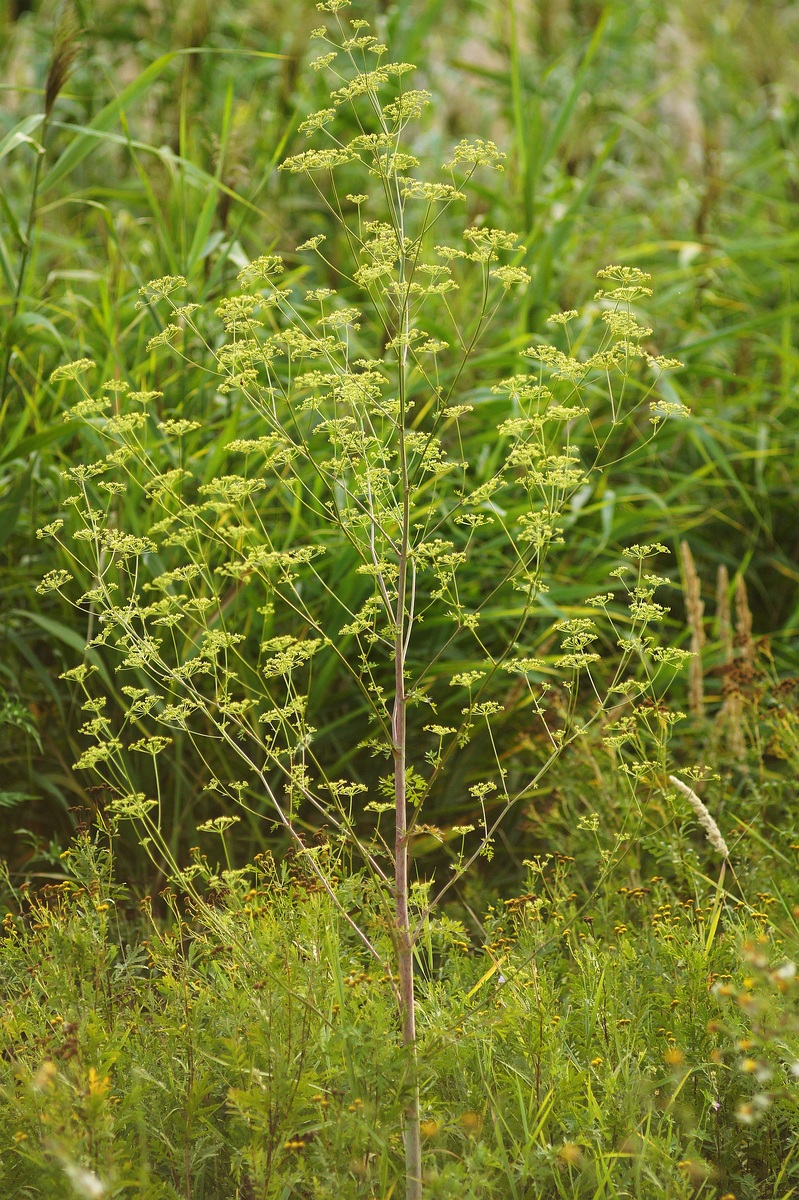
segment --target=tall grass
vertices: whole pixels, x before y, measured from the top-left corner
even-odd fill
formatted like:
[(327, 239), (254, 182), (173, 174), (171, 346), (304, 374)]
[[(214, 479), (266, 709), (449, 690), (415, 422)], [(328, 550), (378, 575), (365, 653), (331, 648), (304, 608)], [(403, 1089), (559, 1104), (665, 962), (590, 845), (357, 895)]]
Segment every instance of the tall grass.
[[(382, 18), (401, 55), (415, 62), (446, 101), (421, 134), (428, 149), (467, 131), (503, 140), (512, 157), (502, 190), (484, 186), (473, 216), (522, 229), (534, 290), (505, 329), (509, 357), (551, 311), (590, 301), (583, 264), (615, 260), (621, 246), (663, 282), (652, 314), (663, 341), (688, 364), (673, 387), (697, 409), (698, 420), (666, 431), (657, 452), (634, 455), (613, 488), (581, 496), (581, 528), (572, 535), (557, 603), (568, 608), (598, 589), (620, 546), (671, 529), (673, 548), (689, 540), (707, 601), (712, 601), (717, 566), (746, 575), (758, 633), (769, 633), (778, 663), (791, 670), (797, 605), (794, 535), (796, 427), (791, 269), (798, 246), (785, 221), (795, 197), (790, 155), (797, 108), (789, 86), (795, 58), (791, 10), (773, 2), (760, 7), (756, 26), (745, 10), (726, 8), (710, 17), (669, 5), (558, 6), (542, 3), (496, 6), (399, 3)], [(75, 823), (70, 807), (93, 802), (70, 768), (79, 751), (73, 702), (57, 679), (84, 633), (56, 600), (39, 598), (32, 589), (45, 570), (63, 565), (32, 532), (56, 515), (60, 471), (74, 452), (73, 433), (62, 421), (63, 396), (45, 381), (53, 364), (87, 354), (111, 376), (136, 360), (158, 326), (155, 312), (134, 310), (137, 288), (154, 274), (183, 273), (201, 299), (221, 294), (244, 259), (267, 247), (293, 245), (327, 226), (275, 166), (282, 152), (302, 148), (296, 124), (315, 103), (316, 79), (302, 67), (303, 34), (314, 21), (313, 8), (293, 8), (290, 22), (279, 7), (186, 6), (177, 21), (98, 3), (78, 8), (79, 52), (71, 76), (53, 104), (44, 155), (36, 147), (57, 19), (54, 7), (6, 18), (0, 169), (4, 185), (0, 256), (9, 368), (0, 439), (3, 671), (9, 691), (33, 714), (38, 740), (15, 725), (3, 752), (9, 792), (36, 797), (21, 822), (43, 834)], [(193, 759), (178, 748), (169, 787), (176, 826), (185, 826), (197, 804)], [(246, 417), (233, 405), (202, 414), (220, 436), (247, 436)], [(171, 382), (192, 405), (202, 380), (189, 369)], [(491, 453), (478, 435), (464, 450), (473, 462)], [(470, 400), (487, 403), (476, 380)], [(503, 369), (496, 355), (484, 370)]]
[[(421, 1102), (426, 1195), (434, 1198), (581, 1197), (788, 1197), (799, 1182), (795, 1138), (799, 1033), (795, 963), (798, 948), (796, 875), (774, 861), (795, 852), (779, 831), (769, 844), (747, 836), (747, 818), (730, 838), (731, 870), (721, 884), (713, 848), (690, 835), (690, 821), (631, 844), (628, 858), (598, 892), (587, 875), (615, 811), (611, 805), (599, 827), (574, 824), (569, 854), (533, 857), (520, 890), (479, 913), (470, 902), (428, 919), (419, 953)], [(360, 1198), (400, 1194), (404, 1059), (394, 1025), (390, 987), (302, 862), (261, 857), (244, 873), (225, 868), (218, 835), (205, 834), (192, 856), (201, 900), (190, 907), (170, 890), (141, 906), (116, 877), (116, 840), (98, 828), (83, 831), (61, 856), (58, 875), (44, 891), (4, 884), (0, 974), (6, 1003), (0, 1017), (0, 1180), (8, 1200), (84, 1198)], [(337, 896), (380, 946), (388, 935), (366, 877), (341, 875)], [(770, 797), (787, 815), (789, 789)]]

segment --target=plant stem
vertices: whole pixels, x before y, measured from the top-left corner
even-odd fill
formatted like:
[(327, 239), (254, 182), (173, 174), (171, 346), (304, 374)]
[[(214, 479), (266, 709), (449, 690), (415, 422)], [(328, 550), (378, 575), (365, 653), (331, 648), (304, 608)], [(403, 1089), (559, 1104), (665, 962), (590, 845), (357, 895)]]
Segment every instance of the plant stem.
[[(392, 718), (392, 733), (395, 793), (395, 890), (397, 955), (403, 1043), (408, 1055), (410, 1095), (405, 1111), (404, 1145), (405, 1149), (406, 1200), (422, 1200), (422, 1177), (419, 1088), (415, 1016), (414, 957), (409, 917), (409, 843), (407, 823), (407, 702), (405, 691), (405, 666), (410, 630), (406, 639), (406, 607), (410, 553), (410, 501), (407, 450), (405, 438), (407, 341), (401, 353), (399, 368), (399, 466), (402, 508), (402, 522), (398, 561), (398, 584), (394, 649), (395, 691)], [(402, 314), (402, 323), (407, 334), (408, 320), (408, 303), (406, 298)], [(400, 261), (400, 281), (405, 279), (404, 254)], [(404, 231), (400, 220), (399, 243), (403, 247)]]
[(395, 697), (393, 727), (394, 745), (396, 822), (395, 830), (397, 955), (401, 1008), (403, 1044), (409, 1053), (411, 1094), (405, 1112), (405, 1128), (406, 1190), (407, 1200), (418, 1200), (421, 1196), (421, 1155), (419, 1099), (416, 1044), (414, 966), (408, 904), (409, 874), (405, 772), (406, 709), (402, 683), (402, 654), (397, 654), (397, 692)]
[(396, 670), (396, 689), (392, 723), (395, 785), (395, 872), (397, 951), (403, 1044), (409, 1053), (411, 1094), (405, 1112), (405, 1126), (406, 1192), (407, 1200), (421, 1200), (421, 1146), (415, 1015), (414, 963), (408, 904), (409, 884), (409, 864), (407, 822), (406, 770), (406, 704), (404, 692), (404, 656), (401, 645), (402, 637), (398, 632), (395, 664)]

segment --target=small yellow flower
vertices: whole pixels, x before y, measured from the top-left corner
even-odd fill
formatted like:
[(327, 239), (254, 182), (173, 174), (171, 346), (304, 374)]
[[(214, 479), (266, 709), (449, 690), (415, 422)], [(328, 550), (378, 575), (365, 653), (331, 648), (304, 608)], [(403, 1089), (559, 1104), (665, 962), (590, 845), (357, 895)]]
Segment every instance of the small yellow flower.
[(108, 1092), (110, 1085), (110, 1080), (107, 1075), (100, 1077), (97, 1071), (94, 1067), (90, 1067), (88, 1073), (88, 1088), (89, 1096), (93, 1098), (101, 1098)]
[(683, 1052), (676, 1047), (671, 1047), (664, 1053), (664, 1060), (668, 1066), (677, 1067), (682, 1065), (685, 1060), (685, 1056)]
[(460, 1118), (460, 1125), (467, 1134), (475, 1134), (479, 1132), (482, 1122), (480, 1115), (473, 1111), (467, 1111), (462, 1114)]
[(678, 1163), (678, 1169), (694, 1184), (698, 1184), (705, 1180), (712, 1174), (712, 1170), (707, 1163), (700, 1159), (685, 1159)]

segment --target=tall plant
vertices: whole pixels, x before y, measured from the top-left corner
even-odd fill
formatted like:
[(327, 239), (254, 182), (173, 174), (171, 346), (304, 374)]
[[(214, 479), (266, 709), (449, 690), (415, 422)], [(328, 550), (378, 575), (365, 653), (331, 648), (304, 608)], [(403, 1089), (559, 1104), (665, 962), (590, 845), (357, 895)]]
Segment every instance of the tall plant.
[[(336, 882), (303, 832), (321, 824), (361, 857), (391, 915), (393, 962), (386, 958), (342, 904), (339, 908), (392, 981), (407, 1058), (405, 1173), (409, 1200), (423, 1193), (413, 953), (430, 911), (479, 858), (491, 856), (497, 829), (592, 721), (607, 723), (611, 747), (635, 737), (640, 698), (682, 662), (685, 652), (657, 645), (650, 628), (664, 615), (646, 561), (660, 546), (631, 546), (610, 592), (587, 600), (578, 615), (558, 614), (546, 600), (548, 565), (574, 498), (618, 451), (618, 427), (647, 439), (676, 407), (653, 397), (658, 376), (675, 362), (650, 356), (632, 306), (651, 293), (641, 270), (607, 267), (596, 303), (601, 332), (592, 353), (571, 349), (572, 311), (550, 318), (565, 349), (539, 342), (523, 352), (523, 373), (488, 382), (506, 410), (483, 463), (465, 461), (460, 430), (480, 421), (479, 407), (463, 402), (487, 360), (476, 356), (491, 323), (529, 282), (517, 236), (473, 222), (455, 246), (437, 240), (479, 171), (501, 171), (503, 156), (491, 141), (460, 141), (438, 179), (428, 180), (408, 145), (407, 128), (421, 117), (430, 95), (407, 87), (412, 65), (394, 62), (363, 20), (341, 21), (346, 0), (327, 0), (336, 28), (313, 31), (326, 48), (312, 66), (336, 75), (329, 106), (309, 116), (301, 128), (328, 141), (283, 162), (283, 170), (303, 176), (345, 233), (350, 261), (327, 261), (321, 233), (296, 249), (317, 254), (340, 287), (300, 288), (305, 259), (291, 273), (277, 254), (262, 255), (240, 272), (241, 292), (218, 305), (216, 326), (182, 298), (183, 278), (156, 279), (142, 290), (142, 304), (168, 308), (170, 321), (149, 347), (200, 359), (217, 394), (252, 406), (258, 435), (226, 445), (242, 469), (199, 486), (190, 469), (198, 456), (220, 452), (203, 442), (203, 429), (156, 389), (109, 381), (97, 392), (85, 386), (88, 359), (60, 367), (52, 378), (78, 380), (84, 395), (71, 411), (113, 443), (105, 458), (68, 469), (76, 522), (69, 542), (59, 520), (39, 533), (58, 537), (92, 583), (75, 602), (97, 628), (84, 664), (67, 673), (85, 692), (87, 747), (76, 766), (95, 770), (114, 791), (113, 813), (139, 821), (146, 846), (190, 890), (193, 874), (175, 862), (163, 837), (158, 765), (174, 730), (187, 730), (208, 767), (208, 788), (281, 825), (336, 904)], [(308, 705), (310, 679), (333, 660), (340, 685), (330, 702), (365, 713), (367, 722), (345, 754), (347, 777), (333, 778)], [(489, 745), (494, 768), (469, 787), (480, 822), (442, 830), (426, 821), (439, 785), (478, 735)], [(516, 704), (541, 731), (544, 757), (511, 784), (499, 736), (511, 675)], [(422, 832), (442, 841), (451, 860), (449, 877), (412, 908), (412, 845)], [(124, 725), (114, 730), (89, 682), (100, 644), (117, 654), (128, 704)], [(152, 757), (153, 796), (130, 789), (131, 755)], [(349, 555), (362, 589), (355, 604), (337, 583), (336, 566)], [(480, 301), (458, 321), (455, 295), (467, 280)], [(665, 762), (639, 760), (627, 767), (630, 780), (665, 769)], [(219, 778), (220, 748), (240, 765), (240, 780)], [(68, 588), (70, 573), (57, 570), (43, 580), (41, 590)], [(139, 525), (123, 529), (119, 514), (132, 511), (130, 491), (138, 498)], [(387, 759), (387, 773), (375, 779), (368, 757)], [(542, 654), (540, 644), (560, 633), (561, 650)], [(578, 320), (582, 346), (591, 334)]]

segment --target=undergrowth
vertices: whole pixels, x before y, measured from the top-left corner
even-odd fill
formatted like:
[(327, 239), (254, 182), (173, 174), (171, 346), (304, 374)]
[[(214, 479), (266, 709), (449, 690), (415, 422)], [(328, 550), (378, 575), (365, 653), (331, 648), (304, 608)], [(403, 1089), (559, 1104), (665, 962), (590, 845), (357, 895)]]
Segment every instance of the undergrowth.
[[(243, 872), (214, 865), (213, 846), (193, 852), (202, 877), (202, 900), (191, 903), (168, 888), (137, 903), (115, 877), (114, 836), (96, 827), (84, 830), (62, 854), (62, 879), (36, 892), (7, 888), (0, 965), (4, 1001), (0, 1069), (0, 1176), (4, 1196), (165, 1198), (388, 1197), (401, 1191), (404, 1062), (391, 989), (300, 857), (278, 864), (264, 855)], [(795, 1135), (798, 1103), (799, 993), (791, 964), (799, 953), (797, 925), (764, 894), (750, 905), (737, 883), (718, 884), (715, 866), (653, 874), (633, 849), (625, 870), (594, 892), (570, 855), (546, 855), (529, 862), (522, 890), (478, 915), (467, 901), (429, 918), (418, 948), (420, 1077), (426, 1194), (432, 1197), (738, 1197), (788, 1197), (799, 1182)], [(381, 945), (389, 936), (367, 877), (342, 872), (336, 884), (338, 898)], [(756, 843), (749, 866), (755, 885), (769, 863)], [(585, 829), (575, 837), (586, 855), (593, 835)]]

